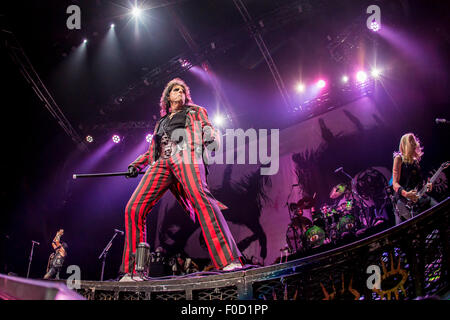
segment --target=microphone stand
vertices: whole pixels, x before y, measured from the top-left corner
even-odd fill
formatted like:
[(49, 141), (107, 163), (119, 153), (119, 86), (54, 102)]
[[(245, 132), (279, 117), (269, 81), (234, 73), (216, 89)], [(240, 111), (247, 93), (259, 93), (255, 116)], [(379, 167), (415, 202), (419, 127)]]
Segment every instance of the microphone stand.
[[(127, 172), (114, 172), (112, 173), (101, 173), (83, 174), (73, 174), (72, 178), (75, 180), (75, 179), (84, 178), (106, 177), (119, 176), (127, 176), (130, 174)], [(142, 171), (138, 173), (141, 174), (145, 174), (145, 171)]]
[(112, 245), (113, 240), (114, 240), (118, 233), (116, 230), (112, 238), (106, 246), (101, 254), (98, 259), (102, 259), (102, 268), (100, 281), (103, 281), (104, 272), (105, 264), (106, 257), (108, 253), (110, 248)]
[[(290, 220), (290, 222), (288, 226), (288, 230), (286, 231), (286, 235), (287, 237), (287, 233), (291, 227), (292, 230), (294, 235), (294, 240), (293, 238), (295, 248), (295, 252), (298, 252), (297, 242), (297, 238), (299, 237), (296, 230), (295, 229), (292, 225), (294, 215), (291, 211), (291, 209), (289, 203), (289, 199), (291, 198), (293, 190), (296, 185), (292, 185), (291, 188), (290, 192), (286, 201), (285, 207), (286, 206), (287, 206), (289, 214)], [(280, 249), (281, 254), (280, 259), (280, 263), (282, 263), (283, 252), (284, 253), (285, 252), (285, 248), (281, 248), (283, 249)], [(287, 261), (287, 252), (286, 254), (286, 263)], [(290, 249), (289, 245), (287, 245)]]
[(292, 221), (293, 215), (291, 212), (289, 205), (289, 199), (291, 198), (294, 187), (295, 186), (297, 185), (292, 185), (291, 188), (290, 192), (286, 201), (285, 207), (286, 205), (288, 208), (290, 218)]
[(32, 248), (30, 253), (29, 262), (27, 274), (26, 278), (29, 278), (29, 276), (32, 260), (34, 250), (34, 246), (37, 242), (36, 243), (33, 239), (32, 241)]

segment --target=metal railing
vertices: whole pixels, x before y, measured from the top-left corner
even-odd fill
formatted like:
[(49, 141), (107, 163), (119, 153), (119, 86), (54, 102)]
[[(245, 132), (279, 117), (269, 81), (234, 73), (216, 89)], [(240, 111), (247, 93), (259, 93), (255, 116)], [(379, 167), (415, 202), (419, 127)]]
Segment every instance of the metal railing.
[(78, 293), (90, 300), (270, 300), (411, 300), (418, 297), (443, 294), (449, 290), (449, 235), (450, 197), (436, 206), (401, 224), (356, 242), (331, 250), (288, 262), (249, 270), (213, 275), (199, 275), (189, 278), (135, 282), (108, 282), (82, 281)]

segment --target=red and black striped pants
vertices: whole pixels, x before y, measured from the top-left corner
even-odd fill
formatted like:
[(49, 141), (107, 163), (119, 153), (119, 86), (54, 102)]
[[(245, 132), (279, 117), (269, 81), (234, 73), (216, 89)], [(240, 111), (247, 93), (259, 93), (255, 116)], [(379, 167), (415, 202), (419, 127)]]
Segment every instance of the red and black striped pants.
[(241, 254), (216, 201), (211, 194), (206, 183), (206, 177), (204, 164), (200, 162), (196, 163), (188, 163), (187, 158), (189, 156), (187, 150), (182, 153), (178, 153), (167, 159), (160, 158), (147, 170), (126, 206), (125, 213), (125, 239), (122, 263), (120, 271), (126, 273), (134, 271), (134, 260), (132, 256), (136, 251), (138, 243), (146, 241), (146, 217), (156, 203), (169, 188), (171, 184), (179, 182), (181, 187), (192, 204), (197, 218), (200, 224), (205, 241), (214, 266), (219, 269), (240, 258)]

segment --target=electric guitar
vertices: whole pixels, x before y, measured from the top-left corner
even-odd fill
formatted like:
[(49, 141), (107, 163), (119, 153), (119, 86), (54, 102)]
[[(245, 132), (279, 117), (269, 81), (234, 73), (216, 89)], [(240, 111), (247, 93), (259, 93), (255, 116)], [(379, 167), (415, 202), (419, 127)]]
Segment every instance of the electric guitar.
[(450, 166), (450, 161), (445, 161), (447, 162), (442, 163), (440, 167), (439, 168), (430, 179), (421, 189), (421, 190), (416, 193), (417, 197), (417, 201), (408, 200), (406, 204), (406, 207), (410, 210), (417, 212), (417, 211), (421, 206), (425, 204), (424, 201), (424, 196), (427, 191), (427, 184), (429, 183), (434, 184), (434, 183), (439, 176), (443, 170)]

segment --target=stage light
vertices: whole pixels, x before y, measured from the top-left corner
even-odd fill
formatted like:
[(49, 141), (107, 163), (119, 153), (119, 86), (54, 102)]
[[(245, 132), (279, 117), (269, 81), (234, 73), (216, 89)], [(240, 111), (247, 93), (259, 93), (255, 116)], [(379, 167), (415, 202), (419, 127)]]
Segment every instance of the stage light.
[(301, 83), (297, 84), (296, 88), (297, 92), (304, 92), (305, 90), (305, 85)]
[(326, 86), (326, 82), (324, 80), (320, 79), (316, 84), (318, 88), (324, 88)]
[(380, 25), (375, 21), (373, 21), (370, 25), (370, 29), (375, 32), (379, 31), (380, 29)]
[(344, 75), (341, 79), (343, 83), (347, 83), (349, 79), (348, 76)]
[(373, 70), (372, 68), (371, 74), (373, 78), (379, 78), (380, 74), (381, 76), (381, 71), (379, 69), (375, 68)]
[(146, 141), (150, 143), (152, 141), (153, 135), (152, 134), (148, 134), (146, 137)]
[(213, 121), (216, 126), (222, 126), (224, 124), (225, 120), (224, 116), (220, 114), (218, 114), (214, 117)]
[(131, 12), (132, 14), (135, 18), (139, 18), (139, 17), (141, 14), (142, 10), (140, 8), (136, 7), (134, 7)]
[(117, 144), (118, 143), (121, 141), (120, 137), (118, 135), (114, 135), (112, 138), (112, 141)]
[(109, 27), (114, 28), (115, 26), (115, 24), (111, 24), (111, 26)]
[(93, 141), (93, 137), (89, 135), (87, 136), (86, 137), (86, 141), (90, 143), (94, 142)]
[(84, 44), (87, 43), (87, 39), (84, 39), (83, 42)]
[(181, 59), (181, 58), (178, 60), (183, 68), (187, 67), (189, 65), (189, 61), (185, 59)]
[(359, 82), (363, 82), (367, 80), (367, 76), (366, 72), (365, 72), (361, 70), (357, 72), (356, 77)]

